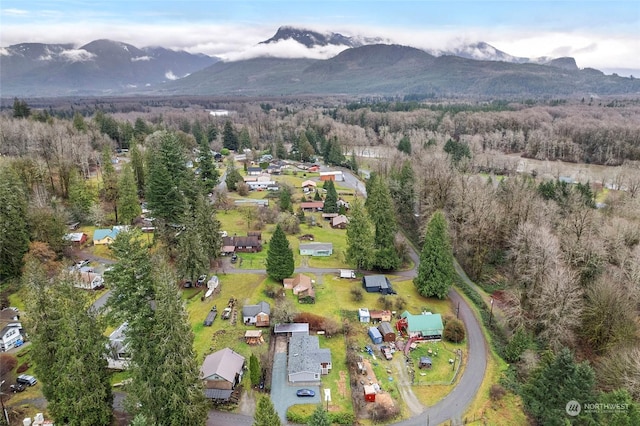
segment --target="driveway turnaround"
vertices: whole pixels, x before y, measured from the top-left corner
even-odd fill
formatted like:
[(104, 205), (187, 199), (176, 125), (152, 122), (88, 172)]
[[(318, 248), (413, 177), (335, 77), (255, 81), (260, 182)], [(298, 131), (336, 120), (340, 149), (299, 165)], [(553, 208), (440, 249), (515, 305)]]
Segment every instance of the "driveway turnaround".
[[(286, 365), (287, 361), (287, 357), (286, 353), (275, 353), (274, 357), (273, 366), (271, 390), (271, 398), (275, 409), (283, 423), (286, 424), (286, 412), (289, 407), (296, 404), (318, 404), (321, 402), (319, 385), (299, 384), (294, 385), (287, 382), (287, 370)], [(297, 397), (296, 390), (303, 389), (312, 389), (315, 393), (315, 397)]]

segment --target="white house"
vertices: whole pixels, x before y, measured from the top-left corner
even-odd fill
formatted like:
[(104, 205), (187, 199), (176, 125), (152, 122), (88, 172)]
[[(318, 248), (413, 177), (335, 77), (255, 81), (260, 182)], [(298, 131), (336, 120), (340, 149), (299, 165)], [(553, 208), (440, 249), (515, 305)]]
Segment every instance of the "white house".
[(116, 370), (123, 370), (127, 368), (127, 364), (130, 359), (130, 355), (128, 351), (128, 347), (125, 343), (126, 332), (129, 325), (125, 322), (110, 334), (108, 346), (109, 352), (107, 356), (108, 368)]
[(22, 345), (24, 340), (21, 333), (22, 329), (21, 323), (18, 322), (14, 323), (10, 323), (3, 327), (0, 331), (0, 351), (4, 352), (14, 348)]

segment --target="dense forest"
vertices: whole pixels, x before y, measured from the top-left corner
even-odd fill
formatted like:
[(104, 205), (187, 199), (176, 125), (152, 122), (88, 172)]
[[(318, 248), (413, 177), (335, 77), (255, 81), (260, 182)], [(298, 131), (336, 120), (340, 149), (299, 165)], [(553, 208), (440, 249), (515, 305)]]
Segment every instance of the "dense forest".
[[(183, 274), (198, 275), (193, 259), (203, 264), (219, 255), (216, 251), (179, 258), (204, 235), (218, 234), (215, 227), (198, 231), (216, 211), (205, 208), (203, 201), (218, 183), (217, 170), (203, 170), (196, 183), (184, 179), (184, 163), (193, 153), (242, 151), (304, 161), (322, 160), (327, 164), (349, 168), (372, 180), (383, 179), (388, 189), (399, 225), (415, 246), (422, 246), (428, 218), (442, 211), (448, 222), (454, 254), (469, 276), (492, 297), (502, 317), (490, 327), (496, 351), (511, 365), (500, 385), (521, 395), (530, 418), (539, 424), (559, 424), (558, 416), (541, 402), (591, 398), (601, 401), (640, 401), (640, 105), (637, 101), (585, 99), (580, 102), (453, 104), (395, 100), (347, 101), (311, 98), (291, 100), (277, 99), (246, 101), (224, 99), (204, 102), (179, 101), (179, 106), (147, 101), (134, 107), (131, 100), (75, 106), (36, 107), (18, 99), (0, 115), (0, 221), (0, 279), (7, 283), (20, 276), (35, 242), (47, 243), (55, 259), (66, 252), (61, 237), (69, 220), (103, 224), (130, 224), (137, 214), (138, 196), (144, 195), (166, 228), (188, 216), (185, 237), (173, 242), (180, 249), (167, 253), (181, 264)], [(516, 162), (491, 161), (506, 154), (529, 159), (607, 166), (609, 182), (589, 176), (572, 182), (517, 170)], [(586, 424), (632, 424), (640, 418), (637, 406), (624, 419), (578, 416)], [(118, 177), (110, 175), (109, 165), (117, 150), (128, 150), (131, 160)], [(101, 174), (104, 184), (98, 188), (87, 184), (87, 178)], [(163, 200), (161, 193), (169, 181), (177, 192)], [(213, 116), (208, 109), (225, 109), (229, 115)], [(364, 156), (365, 148), (375, 148), (382, 155)], [(395, 269), (396, 259), (385, 269)]]

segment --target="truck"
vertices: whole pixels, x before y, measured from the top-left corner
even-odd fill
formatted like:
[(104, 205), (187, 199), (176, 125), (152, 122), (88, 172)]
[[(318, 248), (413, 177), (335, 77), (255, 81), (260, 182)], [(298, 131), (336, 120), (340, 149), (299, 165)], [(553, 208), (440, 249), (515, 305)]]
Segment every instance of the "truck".
[(390, 360), (393, 358), (391, 350), (389, 347), (383, 345), (383, 346), (380, 347), (380, 349), (385, 359)]

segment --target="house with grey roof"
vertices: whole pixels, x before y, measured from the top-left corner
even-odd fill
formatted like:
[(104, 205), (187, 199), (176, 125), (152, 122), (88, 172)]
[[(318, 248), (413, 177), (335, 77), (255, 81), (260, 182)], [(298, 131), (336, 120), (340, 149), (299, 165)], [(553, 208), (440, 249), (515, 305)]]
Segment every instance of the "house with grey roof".
[(215, 389), (232, 390), (242, 380), (243, 370), (245, 363), (245, 358), (241, 355), (228, 348), (223, 349), (211, 354), (205, 358), (200, 370), (200, 378), (203, 380), (205, 389)]
[(254, 325), (258, 327), (268, 327), (270, 318), (270, 306), (267, 302), (263, 301), (257, 304), (253, 305), (245, 305), (242, 310), (244, 324), (249, 325)]
[(108, 352), (107, 356), (108, 368), (115, 370), (124, 370), (127, 368), (127, 364), (131, 357), (129, 351), (128, 345), (125, 343), (126, 333), (128, 326), (127, 322), (124, 322), (109, 335)]
[(363, 276), (363, 286), (366, 291), (370, 293), (382, 293), (383, 295), (392, 294), (396, 293), (387, 277), (383, 275), (373, 275), (369, 276)]
[(326, 348), (319, 348), (319, 336), (314, 336), (295, 334), (289, 339), (289, 348), (287, 369), (288, 379), (291, 383), (302, 382), (319, 382), (322, 375), (328, 374), (332, 367), (330, 349)]

